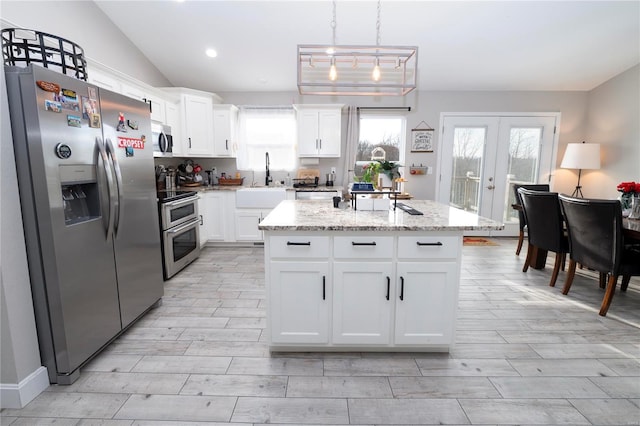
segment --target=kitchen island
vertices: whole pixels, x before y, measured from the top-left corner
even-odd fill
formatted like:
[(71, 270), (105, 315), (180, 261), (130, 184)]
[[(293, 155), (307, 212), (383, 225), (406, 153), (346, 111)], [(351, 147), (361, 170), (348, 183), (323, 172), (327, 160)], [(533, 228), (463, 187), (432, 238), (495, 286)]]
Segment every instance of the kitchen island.
[(334, 208), (330, 201), (287, 200), (280, 203), (258, 226), (265, 234), (265, 274), (267, 305), (267, 321), (270, 349), (274, 351), (446, 351), (453, 345), (459, 284), (463, 232), (469, 230), (500, 230), (503, 224), (435, 202), (414, 200), (406, 203), (424, 215), (410, 215), (399, 209), (384, 211), (356, 211), (351, 208)]

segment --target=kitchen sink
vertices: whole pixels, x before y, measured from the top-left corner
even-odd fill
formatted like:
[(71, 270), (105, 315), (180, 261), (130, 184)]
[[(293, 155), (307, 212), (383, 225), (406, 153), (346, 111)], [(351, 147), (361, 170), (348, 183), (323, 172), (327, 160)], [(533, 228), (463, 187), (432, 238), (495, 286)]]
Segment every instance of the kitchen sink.
[(287, 198), (286, 193), (286, 188), (282, 187), (249, 187), (236, 190), (236, 207), (241, 208), (268, 208), (270, 209), (276, 207), (279, 203)]

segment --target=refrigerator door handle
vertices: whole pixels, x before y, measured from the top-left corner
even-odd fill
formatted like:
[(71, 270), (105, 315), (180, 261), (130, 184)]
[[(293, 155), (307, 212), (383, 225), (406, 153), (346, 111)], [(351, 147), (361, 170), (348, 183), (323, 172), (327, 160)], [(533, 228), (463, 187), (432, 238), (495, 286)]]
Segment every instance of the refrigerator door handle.
[(115, 204), (113, 198), (113, 189), (115, 184), (107, 152), (104, 144), (100, 138), (96, 136), (96, 145), (100, 159), (101, 159), (107, 181), (107, 188), (109, 204), (108, 209), (108, 218), (106, 228), (106, 240), (110, 240), (112, 238), (115, 215)]
[(105, 138), (105, 142), (109, 156), (115, 172), (117, 192), (117, 203), (116, 216), (114, 222), (114, 234), (117, 238), (118, 232), (120, 219), (123, 214), (123, 205), (124, 207), (122, 192), (123, 194), (123, 186), (122, 175), (120, 167), (117, 159), (115, 150), (111, 141), (109, 138)]

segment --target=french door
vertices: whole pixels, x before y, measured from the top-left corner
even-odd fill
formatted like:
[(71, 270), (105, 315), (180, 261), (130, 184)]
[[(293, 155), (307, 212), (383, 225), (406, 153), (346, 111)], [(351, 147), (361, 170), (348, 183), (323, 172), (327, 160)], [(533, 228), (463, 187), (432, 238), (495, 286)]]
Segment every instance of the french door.
[[(559, 119), (559, 114), (527, 116), (477, 116), (443, 115), (443, 132), (441, 136), (440, 163), (441, 174), (437, 196), (440, 202), (487, 217), (505, 224), (505, 231), (492, 231), (490, 235), (518, 235), (518, 216), (511, 206), (514, 202), (513, 184), (538, 183), (550, 183), (555, 162), (557, 146), (555, 130)], [(483, 232), (469, 232), (469, 235), (487, 234), (488, 230)]]

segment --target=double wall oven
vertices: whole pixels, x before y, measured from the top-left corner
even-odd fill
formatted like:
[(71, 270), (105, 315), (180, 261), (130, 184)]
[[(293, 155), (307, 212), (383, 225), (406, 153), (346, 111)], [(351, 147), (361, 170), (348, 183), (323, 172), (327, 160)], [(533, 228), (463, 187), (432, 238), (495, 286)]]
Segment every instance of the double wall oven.
[(199, 219), (197, 205), (198, 196), (196, 191), (158, 191), (163, 261), (163, 269), (165, 281), (170, 278), (194, 260), (198, 258), (200, 254), (199, 227)]

